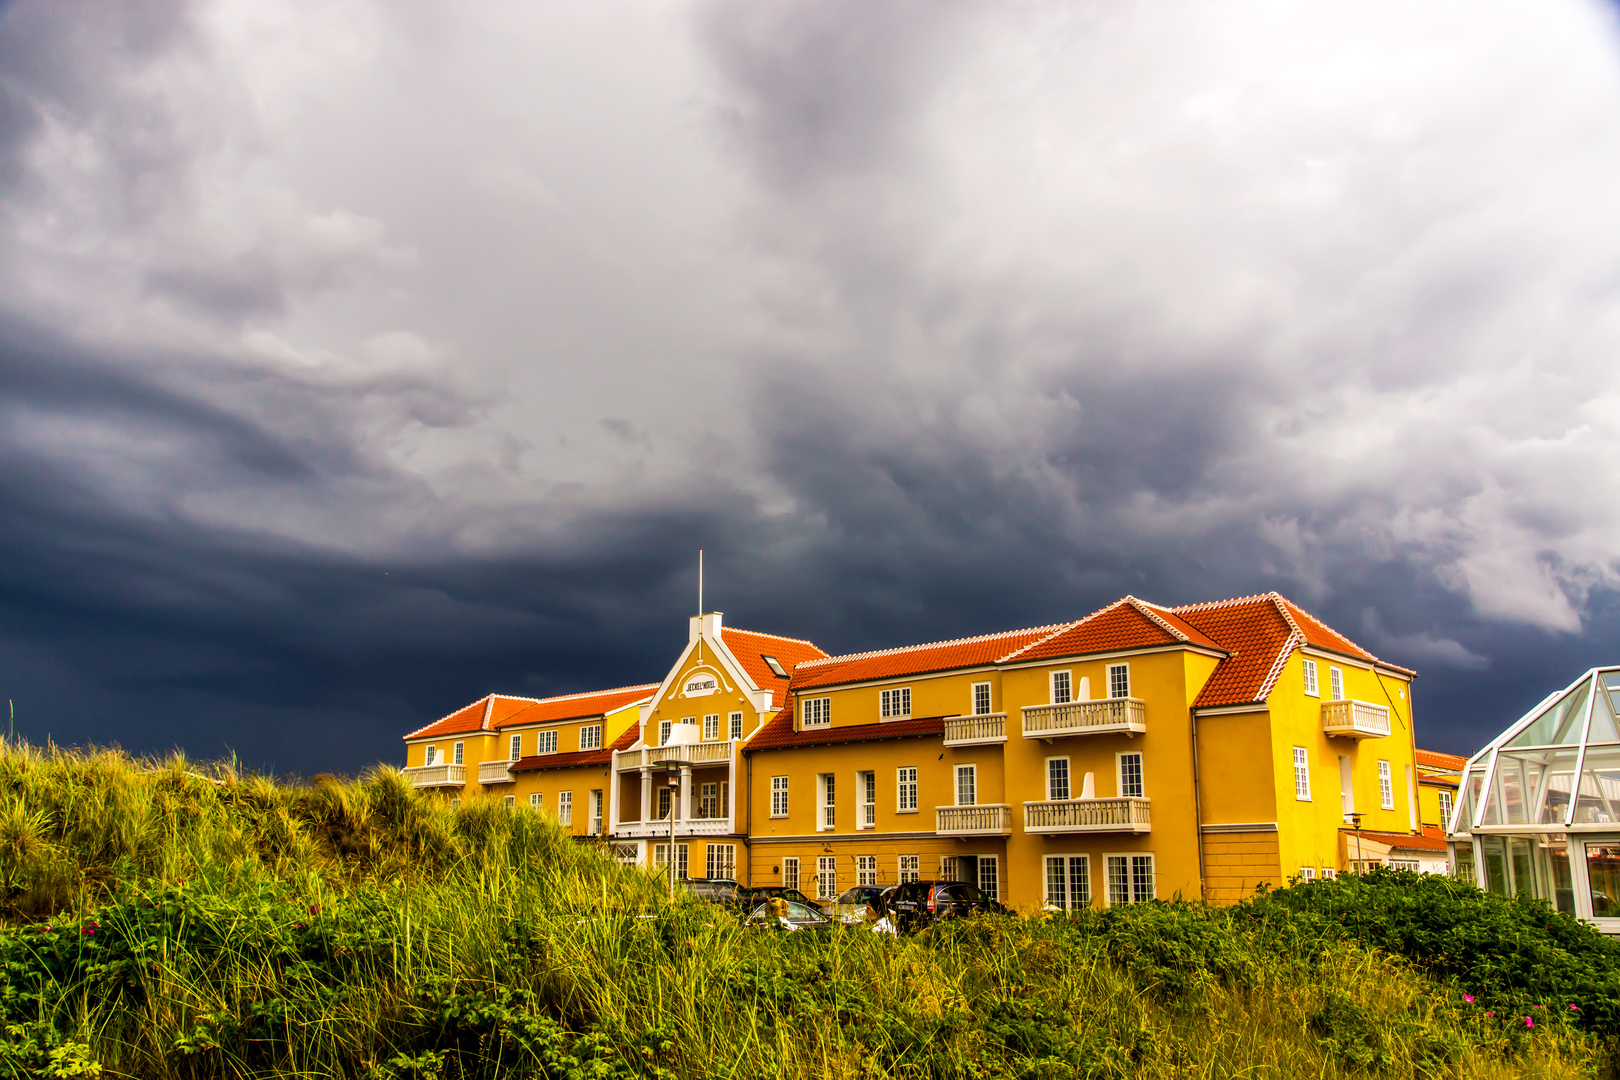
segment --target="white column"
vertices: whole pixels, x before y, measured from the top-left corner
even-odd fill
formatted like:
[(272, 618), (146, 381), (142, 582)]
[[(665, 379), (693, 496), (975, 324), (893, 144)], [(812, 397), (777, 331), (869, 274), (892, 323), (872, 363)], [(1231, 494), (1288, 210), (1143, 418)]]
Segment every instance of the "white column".
[(684, 820), (691, 818), (691, 767), (683, 764), (680, 769), (679, 810), (679, 817)]
[(640, 772), (641, 782), (641, 796), (640, 800), (641, 806), (640, 817), (644, 826), (652, 820), (652, 771), (648, 768), (642, 768)]

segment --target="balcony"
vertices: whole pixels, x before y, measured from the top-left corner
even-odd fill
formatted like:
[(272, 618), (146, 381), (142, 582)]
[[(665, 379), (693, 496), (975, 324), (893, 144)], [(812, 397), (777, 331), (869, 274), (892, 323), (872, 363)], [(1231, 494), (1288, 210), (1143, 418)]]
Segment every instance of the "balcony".
[(510, 761), (501, 760), (481, 763), (478, 768), (478, 783), (483, 784), (491, 784), (512, 782), (513, 778), (509, 771)]
[(435, 765), (408, 768), (403, 771), (414, 787), (464, 787), (467, 767), (461, 764), (437, 764)]
[(982, 804), (970, 806), (936, 807), (936, 834), (943, 836), (956, 836), (960, 837), (985, 835), (1002, 836), (1010, 834), (1012, 827), (1012, 808), (1005, 804)]
[(1123, 797), (1116, 798), (1024, 802), (1024, 832), (1034, 834), (1109, 833), (1147, 833), (1151, 831), (1149, 798)]
[(1024, 738), (1050, 740), (1056, 737), (1120, 733), (1132, 736), (1145, 733), (1145, 703), (1132, 697), (1022, 707)]
[(967, 716), (946, 717), (944, 721), (944, 746), (964, 746), (1002, 743), (1006, 742), (1006, 713), (995, 713)]
[(1323, 731), (1328, 736), (1346, 737), (1355, 739), (1385, 737), (1391, 734), (1390, 711), (1387, 706), (1352, 700), (1322, 701), (1321, 710)]
[(637, 771), (643, 768), (663, 769), (671, 766), (729, 764), (732, 759), (735, 742), (728, 740), (715, 742), (680, 744), (615, 752), (615, 770), (623, 772)]
[[(677, 841), (690, 837), (727, 836), (735, 831), (729, 817), (677, 819), (674, 824), (674, 834)], [(649, 822), (635, 821), (617, 823), (613, 829), (613, 837), (627, 839), (668, 839), (670, 835), (670, 820), (665, 818)]]

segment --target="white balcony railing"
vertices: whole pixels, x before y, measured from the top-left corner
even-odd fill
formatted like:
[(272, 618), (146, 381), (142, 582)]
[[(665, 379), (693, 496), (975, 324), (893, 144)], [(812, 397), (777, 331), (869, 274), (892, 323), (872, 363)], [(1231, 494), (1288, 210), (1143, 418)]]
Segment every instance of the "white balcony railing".
[(616, 771), (636, 771), (643, 768), (665, 768), (671, 765), (694, 765), (727, 764), (732, 760), (734, 742), (729, 740), (715, 742), (680, 744), (615, 752), (614, 757)]
[(1046, 834), (1111, 832), (1116, 833), (1146, 833), (1151, 831), (1149, 799), (1137, 797), (1033, 801), (1024, 803), (1024, 829), (1026, 833)]
[(1006, 742), (1006, 713), (946, 717), (944, 721), (944, 746), (961, 746), (1000, 743)]
[[(674, 833), (677, 842), (688, 837), (724, 836), (732, 834), (735, 830), (729, 818), (691, 818), (675, 820)], [(666, 818), (649, 822), (619, 822), (613, 826), (613, 835), (618, 838), (641, 839), (668, 839), (670, 835), (670, 821)]]
[(970, 806), (936, 807), (936, 833), (940, 835), (959, 836), (984, 835), (1007, 835), (1012, 831), (1012, 808), (1005, 804), (982, 804)]
[(1133, 697), (1022, 707), (1024, 738), (1051, 739), (1055, 737), (1112, 733), (1145, 734), (1145, 703)]
[(1386, 737), (1391, 733), (1390, 712), (1387, 706), (1353, 700), (1322, 701), (1321, 710), (1323, 731), (1326, 735), (1360, 739), (1367, 738)]
[(461, 787), (465, 785), (466, 766), (459, 764), (439, 764), (435, 765), (408, 768), (403, 771), (415, 787)]
[(511, 782), (513, 778), (509, 771), (510, 761), (500, 760), (481, 763), (478, 768), (478, 783), (483, 784), (490, 784)]

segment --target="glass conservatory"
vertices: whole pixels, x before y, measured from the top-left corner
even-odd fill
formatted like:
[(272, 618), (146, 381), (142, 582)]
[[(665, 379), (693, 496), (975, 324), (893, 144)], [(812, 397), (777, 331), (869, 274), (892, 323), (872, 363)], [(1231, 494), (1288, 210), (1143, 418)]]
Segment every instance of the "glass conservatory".
[(1607, 933), (1620, 934), (1620, 666), (1590, 670), (1568, 687), (1549, 696), (1468, 761), (1447, 837), (1455, 873), (1474, 877), (1480, 887), (1501, 894), (1528, 893), (1546, 899), (1558, 909), (1588, 920)]

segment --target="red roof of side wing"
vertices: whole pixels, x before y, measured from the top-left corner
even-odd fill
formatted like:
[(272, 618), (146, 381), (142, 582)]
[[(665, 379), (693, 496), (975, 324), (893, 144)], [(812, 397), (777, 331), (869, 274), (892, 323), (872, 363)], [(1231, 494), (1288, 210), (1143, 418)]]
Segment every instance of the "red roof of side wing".
[(1190, 644), (1219, 649), (1219, 645), (1170, 610), (1151, 605), (1132, 597), (1125, 597), (1074, 623), (1068, 624), (1049, 636), (1031, 644), (1015, 655), (1005, 658), (1010, 661), (1035, 660), (1181, 644)]
[(772, 706), (781, 706), (790, 681), (777, 676), (765, 661), (764, 656), (775, 657), (791, 677), (797, 665), (808, 661), (823, 659), (828, 655), (809, 641), (722, 626), (720, 634), (724, 643), (759, 688), (772, 691)]
[(406, 735), (405, 739), (432, 738), (481, 731), (493, 731), (502, 727), (533, 723), (542, 723), (601, 715), (648, 697), (658, 689), (658, 683), (542, 699), (493, 694)]
[(804, 663), (795, 671), (792, 685), (795, 692), (811, 688), (994, 664), (999, 660), (1048, 635), (1068, 624), (1054, 625), (835, 657)]

